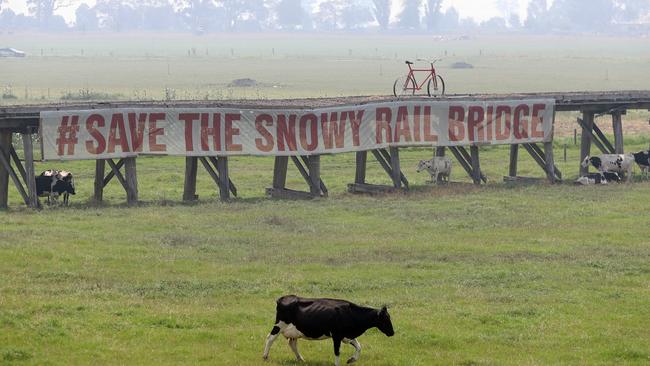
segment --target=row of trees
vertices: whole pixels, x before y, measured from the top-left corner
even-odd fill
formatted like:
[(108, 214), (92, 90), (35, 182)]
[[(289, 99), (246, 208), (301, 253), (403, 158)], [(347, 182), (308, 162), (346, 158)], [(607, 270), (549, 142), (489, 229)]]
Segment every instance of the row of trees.
[[(650, 0), (555, 0), (550, 7), (547, 0), (530, 0), (526, 18), (522, 20), (516, 11), (518, 0), (496, 0), (503, 15), (478, 24), (473, 19), (461, 19), (457, 10), (452, 7), (443, 12), (441, 8), (442, 0), (401, 0), (402, 8), (398, 14), (391, 14), (393, 0), (371, 0), (359, 1), (335, 0), (99, 0), (91, 7), (83, 3), (77, 7), (74, 25), (67, 25), (63, 18), (54, 14), (60, 7), (73, 6), (70, 0), (27, 0), (30, 15), (18, 15), (9, 9), (0, 11), (0, 29), (78, 30), (83, 31), (109, 30), (116, 31), (144, 30), (210, 32), (279, 30), (286, 31), (330, 31), (337, 30), (356, 31), (374, 29), (381, 31), (438, 32), (471, 32), (480, 30), (501, 31), (515, 30), (539, 33), (556, 32), (592, 32), (607, 33), (620, 28), (615, 26), (643, 21), (650, 11)], [(0, 8), (7, 0), (0, 0)]]

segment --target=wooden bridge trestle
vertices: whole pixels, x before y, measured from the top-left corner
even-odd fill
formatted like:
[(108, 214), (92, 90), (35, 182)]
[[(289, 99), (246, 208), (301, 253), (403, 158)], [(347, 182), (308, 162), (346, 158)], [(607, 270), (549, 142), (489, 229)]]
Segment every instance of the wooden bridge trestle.
[(366, 182), (367, 151), (356, 152), (356, 166), (355, 183), (347, 185), (349, 193), (382, 193), (393, 192), (400, 189), (409, 190), (409, 183), (406, 177), (401, 170), (399, 154), (399, 148), (395, 147), (390, 147), (390, 152), (386, 149), (380, 149), (370, 150), (373, 155), (378, 162), (392, 181), (392, 186), (384, 185), (370, 184)]
[[(35, 208), (40, 207), (35, 185), (33, 134), (38, 131), (40, 111), (139, 107), (164, 108), (168, 107), (183, 108), (199, 107), (204, 108), (226, 107), (247, 108), (317, 108), (341, 103), (341, 98), (296, 100), (294, 105), (288, 106), (285, 101), (266, 100), (249, 106), (239, 103), (217, 101), (199, 102), (192, 101), (164, 102), (114, 102), (0, 107), (0, 209), (8, 207), (9, 179), (13, 182), (26, 205)], [(650, 91), (619, 91), (610, 92), (531, 93), (498, 95), (449, 95), (438, 99), (442, 101), (512, 100), (522, 98), (539, 98), (556, 99), (556, 112), (578, 111), (583, 114), (577, 121), (582, 131), (580, 157), (581, 163), (590, 153), (592, 142), (603, 153), (624, 154), (622, 119), (627, 110), (640, 109), (650, 110)], [(309, 187), (309, 192), (286, 190), (286, 174), (289, 157), (275, 157), (273, 187), (266, 190), (272, 197), (304, 197), (309, 198), (327, 196), (327, 189), (320, 177), (320, 156), (291, 158)], [(125, 190), (128, 204), (135, 204), (138, 200), (138, 185), (135, 156), (117, 160), (108, 159), (96, 161), (94, 192), (94, 199), (100, 203), (103, 199), (103, 190), (115, 177)], [(399, 148), (389, 148), (370, 151), (391, 179), (393, 186), (371, 185), (365, 183), (367, 151), (356, 152), (356, 170), (355, 183), (348, 186), (354, 192), (408, 189), (409, 183), (400, 168)], [(196, 177), (199, 160), (219, 188), (221, 200), (228, 200), (231, 194), (237, 197), (237, 189), (229, 177), (227, 157), (187, 157), (183, 199), (189, 201), (197, 199), (196, 190)], [(561, 181), (562, 175), (554, 163), (552, 142), (546, 142), (543, 149), (537, 144), (522, 144), (523, 148), (546, 173), (546, 178), (551, 182)], [(463, 147), (448, 148), (476, 185), (488, 180), (481, 171), (478, 146), (469, 146), (469, 152)], [(610, 142), (595, 122), (596, 114), (612, 116), (614, 142)], [(509, 178), (517, 178), (517, 163), (520, 145), (511, 145), (510, 150)], [(346, 97), (346, 103), (358, 103), (392, 101), (393, 97)], [(14, 132), (22, 134), (24, 153), (24, 163), (20, 160), (11, 140)], [(445, 156), (445, 147), (436, 148), (435, 156)], [(589, 169), (580, 167), (579, 174), (585, 175)], [(110, 168), (107, 175), (106, 163)], [(426, 99), (417, 97), (412, 100)]]

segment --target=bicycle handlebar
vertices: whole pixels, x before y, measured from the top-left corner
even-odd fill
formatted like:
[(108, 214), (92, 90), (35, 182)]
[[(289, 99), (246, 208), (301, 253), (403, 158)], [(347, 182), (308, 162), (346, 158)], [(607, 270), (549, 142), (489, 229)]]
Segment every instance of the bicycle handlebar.
[(442, 58), (435, 59), (431, 60), (425, 59), (418, 58), (420, 59), (416, 59), (416, 61), (423, 61), (432, 63), (432, 64), (442, 60)]

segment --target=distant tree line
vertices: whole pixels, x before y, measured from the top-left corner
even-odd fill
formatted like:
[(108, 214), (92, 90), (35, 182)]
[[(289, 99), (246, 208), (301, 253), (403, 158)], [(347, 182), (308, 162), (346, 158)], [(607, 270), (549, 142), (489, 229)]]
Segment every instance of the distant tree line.
[(496, 0), (502, 15), (480, 23), (470, 18), (461, 18), (455, 8), (441, 9), (442, 0), (404, 0), (399, 11), (392, 14), (392, 0), (363, 0), (359, 1), (337, 0), (98, 0), (93, 7), (83, 4), (76, 7), (74, 24), (70, 25), (55, 12), (62, 7), (73, 5), (69, 0), (27, 0), (29, 15), (17, 14), (6, 7), (6, 0), (0, 0), (0, 30), (80, 31), (84, 32), (101, 31), (123, 32), (130, 31), (187, 31), (196, 33), (223, 32), (297, 31), (397, 32), (422, 33), (478, 33), (482, 32), (561, 33), (621, 33), (642, 30), (648, 31), (650, 20), (650, 0), (554, 0), (550, 6), (548, 0), (531, 0), (524, 20), (516, 13), (517, 0)]

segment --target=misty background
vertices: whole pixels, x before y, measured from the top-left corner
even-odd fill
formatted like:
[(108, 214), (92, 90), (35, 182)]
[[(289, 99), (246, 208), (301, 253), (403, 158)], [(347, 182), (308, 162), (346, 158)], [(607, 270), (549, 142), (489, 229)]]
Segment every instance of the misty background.
[[(650, 0), (496, 0), (492, 2), (475, 1), (474, 17), (462, 16), (455, 4), (467, 5), (467, 1), (419, 0), (366, 0), (356, 1), (334, 0), (102, 0), (88, 2), (63, 0), (0, 0), (0, 32), (31, 31), (64, 32), (120, 32), (145, 31), (190, 32), (196, 34), (224, 32), (262, 32), (271, 31), (294, 32), (334, 32), (414, 34), (436, 33), (489, 34), (509, 33), (530, 34), (593, 34), (616, 35), (650, 35)], [(481, 15), (495, 12), (499, 14), (484, 20)], [(26, 8), (26, 13), (15, 9)]]

